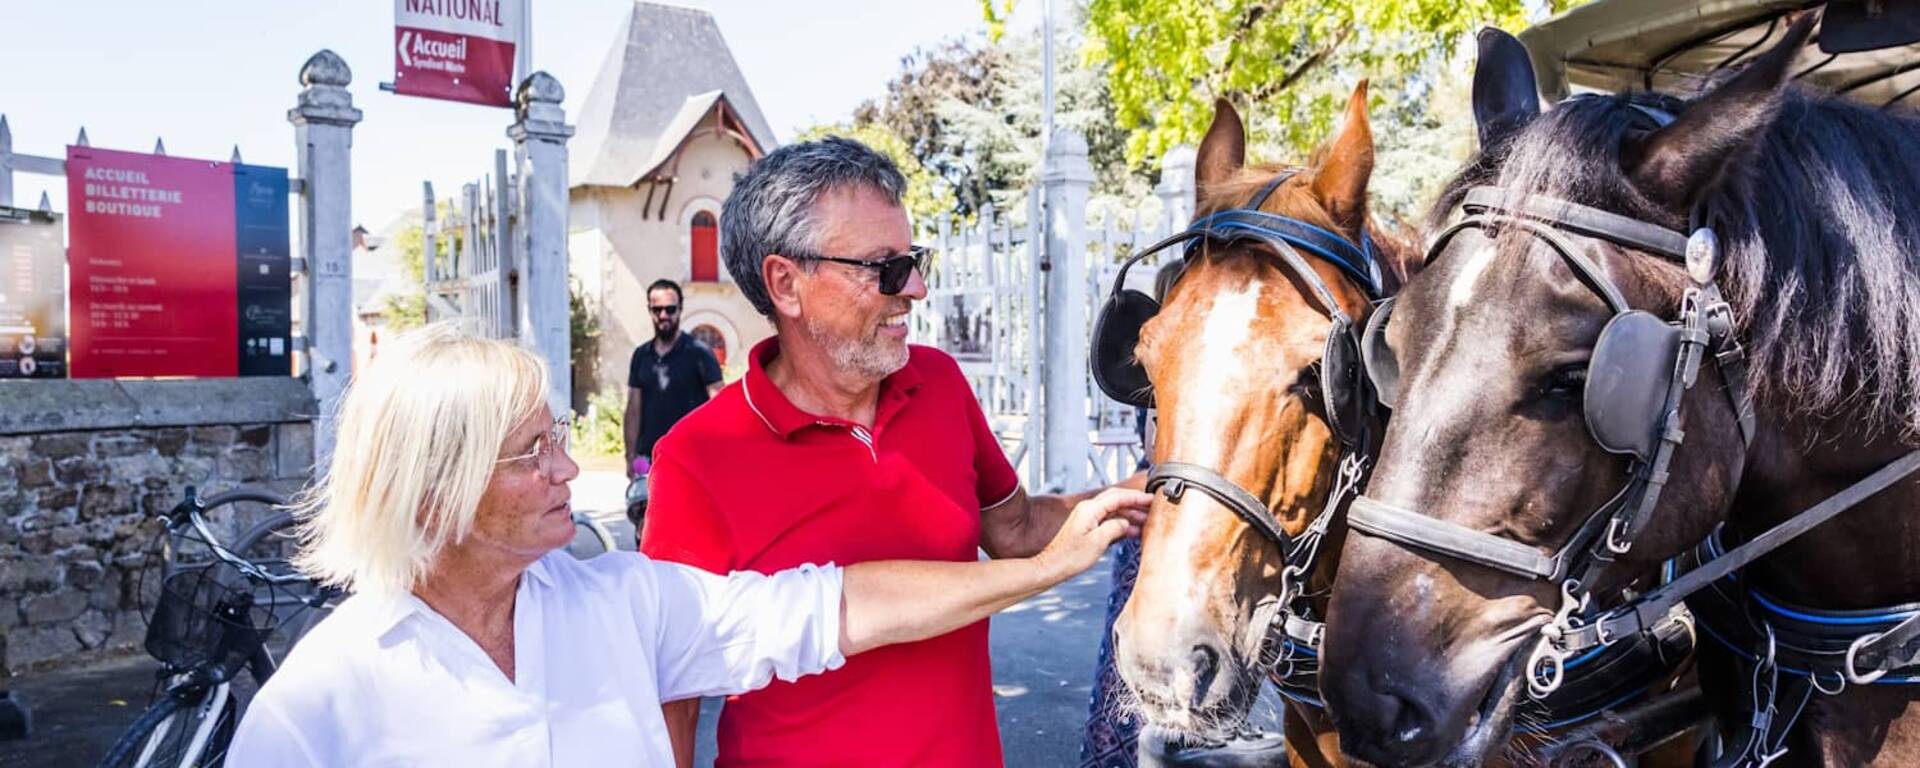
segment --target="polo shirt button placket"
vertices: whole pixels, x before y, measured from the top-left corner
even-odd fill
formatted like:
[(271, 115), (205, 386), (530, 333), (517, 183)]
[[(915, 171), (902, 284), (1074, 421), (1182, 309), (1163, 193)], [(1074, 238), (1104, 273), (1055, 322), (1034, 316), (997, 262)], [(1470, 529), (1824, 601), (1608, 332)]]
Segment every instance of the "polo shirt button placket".
[(868, 449), (872, 459), (877, 465), (877, 449), (875, 445), (875, 441), (871, 433), (863, 426), (855, 425), (850, 428), (851, 435)]

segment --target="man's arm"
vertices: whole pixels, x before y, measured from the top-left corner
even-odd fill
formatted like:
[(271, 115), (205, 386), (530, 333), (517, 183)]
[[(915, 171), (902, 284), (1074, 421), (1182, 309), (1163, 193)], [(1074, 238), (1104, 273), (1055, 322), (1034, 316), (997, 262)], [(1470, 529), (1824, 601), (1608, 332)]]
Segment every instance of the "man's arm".
[(676, 768), (692, 768), (700, 703), (700, 699), (694, 698), (662, 703), (662, 707)]
[(724, 385), (724, 382), (717, 381), (707, 385), (707, 391), (709, 398), (716, 397)]
[(640, 388), (629, 386), (623, 428), (625, 471), (630, 480), (634, 475), (632, 465), (635, 458), (641, 427), (642, 414), (641, 403), (642, 394)]
[[(994, 558), (1030, 557), (1039, 552), (1052, 540), (1075, 505), (1098, 494), (1102, 488), (1076, 494), (1030, 496), (1023, 487), (1017, 487), (1010, 497), (982, 510), (981, 548)], [(1140, 490), (1144, 488), (1146, 474), (1142, 470), (1113, 487)]]

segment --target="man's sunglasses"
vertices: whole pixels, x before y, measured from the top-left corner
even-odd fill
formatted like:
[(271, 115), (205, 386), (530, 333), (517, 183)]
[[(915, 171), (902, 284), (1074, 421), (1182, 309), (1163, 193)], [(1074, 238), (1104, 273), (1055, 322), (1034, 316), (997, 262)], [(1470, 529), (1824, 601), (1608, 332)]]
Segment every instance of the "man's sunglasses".
[(830, 262), (871, 268), (877, 271), (879, 292), (883, 295), (896, 295), (904, 289), (912, 273), (917, 270), (924, 274), (930, 251), (926, 246), (911, 246), (906, 253), (887, 256), (880, 259), (863, 259), (810, 255), (797, 256), (798, 259)]
[(649, 306), (650, 313), (657, 315), (674, 316), (678, 314), (681, 309), (679, 305), (666, 305), (662, 306)]

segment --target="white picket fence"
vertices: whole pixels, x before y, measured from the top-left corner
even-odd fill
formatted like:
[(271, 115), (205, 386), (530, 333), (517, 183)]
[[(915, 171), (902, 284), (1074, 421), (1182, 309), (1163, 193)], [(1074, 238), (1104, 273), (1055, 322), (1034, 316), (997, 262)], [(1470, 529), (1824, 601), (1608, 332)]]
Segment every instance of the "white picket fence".
[[(920, 241), (933, 247), (934, 255), (927, 276), (928, 298), (916, 304), (909, 321), (912, 340), (944, 349), (958, 360), (1002, 445), (1032, 489), (1041, 473), (1036, 457), (1044, 431), (1033, 417), (1047, 381), (1060, 382), (1064, 373), (1084, 395), (1085, 411), (1063, 418), (1084, 418), (1087, 437), (1086, 473), (1081, 484), (1108, 484), (1129, 476), (1145, 453), (1138, 434), (1136, 409), (1105, 397), (1084, 370), (1044, 373), (1044, 361), (1062, 358), (1060, 345), (1049, 354), (1040, 329), (1046, 326), (1040, 251), (1047, 240), (1037, 223), (1042, 221), (1042, 189), (1031, 190), (1020, 218), (987, 207), (969, 222), (946, 216), (924, 224)], [(1084, 292), (1074, 297), (1085, 302), (1086, 328), (1075, 337), (1051, 340), (1052, 344), (1086, 346), (1093, 319), (1109, 293), (1121, 260), (1184, 226), (1192, 212), (1191, 150), (1176, 150), (1167, 156), (1166, 182), (1155, 192), (1160, 201), (1142, 200), (1120, 209), (1063, 211), (1086, 225), (1067, 245), (1083, 249), (1076, 259), (1055, 254), (1052, 264), (1086, 264)], [(1157, 263), (1178, 255), (1160, 254), (1129, 275), (1129, 284), (1149, 290)]]

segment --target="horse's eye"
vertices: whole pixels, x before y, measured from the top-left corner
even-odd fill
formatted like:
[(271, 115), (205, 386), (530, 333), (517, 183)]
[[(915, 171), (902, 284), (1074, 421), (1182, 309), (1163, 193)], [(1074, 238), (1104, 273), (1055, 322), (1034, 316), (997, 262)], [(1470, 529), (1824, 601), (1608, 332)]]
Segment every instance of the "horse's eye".
[(1587, 364), (1583, 362), (1576, 365), (1564, 366), (1553, 371), (1546, 376), (1541, 388), (1542, 395), (1553, 400), (1574, 401), (1583, 397), (1587, 374)]

